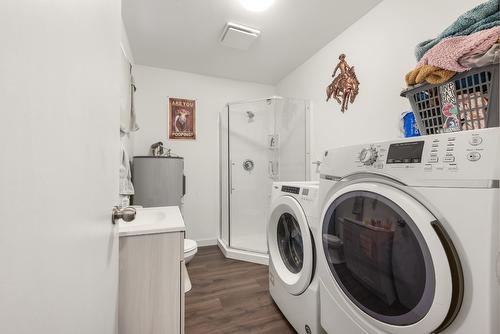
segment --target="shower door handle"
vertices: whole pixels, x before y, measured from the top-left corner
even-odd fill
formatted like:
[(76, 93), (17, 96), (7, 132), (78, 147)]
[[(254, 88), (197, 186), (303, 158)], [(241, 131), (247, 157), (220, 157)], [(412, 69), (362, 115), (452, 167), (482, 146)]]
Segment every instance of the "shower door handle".
[(232, 180), (233, 166), (236, 164), (233, 162), (231, 162), (231, 166), (229, 170), (229, 184), (230, 194), (232, 194), (232, 193), (235, 189), (232, 184)]

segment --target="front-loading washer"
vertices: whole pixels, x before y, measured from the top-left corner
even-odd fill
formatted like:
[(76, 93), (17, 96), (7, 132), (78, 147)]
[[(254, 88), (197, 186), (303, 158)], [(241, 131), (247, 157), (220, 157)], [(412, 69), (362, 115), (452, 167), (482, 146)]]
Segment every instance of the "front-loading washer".
[(318, 212), (317, 204), (318, 182), (274, 182), (273, 186), (272, 199), (268, 221), (267, 230), (269, 253), (269, 288), (271, 296), (286, 318), (298, 333), (311, 334), (323, 333), (320, 324), (318, 283), (315, 271), (315, 245), (312, 232), (313, 228), (317, 226)]
[(500, 129), (488, 129), (450, 133), (333, 149), (326, 152), (320, 175), (319, 204), (321, 212), (316, 238), (321, 244), (318, 248), (318, 269), (322, 326), (328, 333), (371, 334), (424, 334), (429, 333), (460, 334), (500, 334), (499, 190), (500, 166), (499, 159)]

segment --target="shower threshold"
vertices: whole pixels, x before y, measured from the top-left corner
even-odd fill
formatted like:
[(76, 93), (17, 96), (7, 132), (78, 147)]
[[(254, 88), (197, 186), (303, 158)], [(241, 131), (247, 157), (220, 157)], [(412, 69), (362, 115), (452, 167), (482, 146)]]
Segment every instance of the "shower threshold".
[(229, 247), (222, 239), (218, 238), (218, 245), (222, 252), (226, 258), (250, 262), (259, 264), (268, 265), (269, 261), (268, 254), (237, 249)]

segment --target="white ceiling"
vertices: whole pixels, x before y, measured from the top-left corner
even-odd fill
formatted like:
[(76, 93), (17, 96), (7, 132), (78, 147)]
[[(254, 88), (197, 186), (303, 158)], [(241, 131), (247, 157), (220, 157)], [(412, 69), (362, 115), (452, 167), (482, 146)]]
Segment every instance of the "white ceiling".
[[(238, 0), (122, 0), (122, 13), (135, 61), (138, 64), (260, 83), (275, 84), (287, 74), (305, 61), (382, 0), (276, 0), (270, 9), (264, 12), (256, 13), (245, 10)], [(220, 44), (219, 39), (226, 22), (228, 21), (253, 27), (261, 31), (261, 35), (247, 51), (232, 49)]]

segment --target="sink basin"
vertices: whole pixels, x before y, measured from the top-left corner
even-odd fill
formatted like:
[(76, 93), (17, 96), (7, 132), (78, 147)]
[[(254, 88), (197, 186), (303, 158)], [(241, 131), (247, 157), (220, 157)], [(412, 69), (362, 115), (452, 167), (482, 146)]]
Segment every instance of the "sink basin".
[[(166, 215), (164, 211), (162, 210), (157, 210), (156, 208), (152, 209), (146, 209), (140, 208), (135, 210), (137, 211), (136, 217), (133, 222), (134, 225), (143, 225), (156, 224), (161, 222), (162, 220), (166, 219)], [(120, 223), (123, 225), (127, 225), (127, 223), (123, 222)]]
[(169, 206), (167, 207), (136, 208), (136, 216), (134, 220), (130, 222), (119, 221), (119, 237), (126, 236), (152, 234), (185, 231), (185, 225), (178, 206)]

